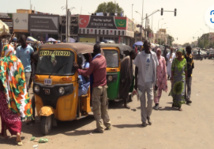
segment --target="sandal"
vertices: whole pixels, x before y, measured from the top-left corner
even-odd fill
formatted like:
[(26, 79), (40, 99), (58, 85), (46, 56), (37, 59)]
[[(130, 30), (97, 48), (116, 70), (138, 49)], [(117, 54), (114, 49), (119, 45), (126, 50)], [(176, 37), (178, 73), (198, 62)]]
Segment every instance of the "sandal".
[(18, 146), (22, 146), (23, 145), (22, 141), (18, 142), (17, 143)]

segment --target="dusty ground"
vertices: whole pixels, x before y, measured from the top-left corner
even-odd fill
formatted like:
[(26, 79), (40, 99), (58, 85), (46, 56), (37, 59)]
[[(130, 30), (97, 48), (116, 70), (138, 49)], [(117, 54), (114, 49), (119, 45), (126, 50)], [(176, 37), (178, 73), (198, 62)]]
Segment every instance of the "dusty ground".
[(214, 60), (204, 60), (202, 61), (195, 61), (195, 68), (193, 77), (192, 92), (192, 100), (193, 102), (191, 106), (183, 105), (183, 111), (179, 111), (171, 109), (171, 103), (172, 99), (168, 95), (168, 93), (163, 93), (162, 98), (160, 103), (161, 109), (156, 112), (154, 109), (151, 117), (153, 124), (144, 128), (141, 127), (140, 112), (139, 106), (140, 104), (136, 97), (133, 100), (129, 105), (132, 109), (123, 109), (121, 103), (111, 103), (109, 113), (112, 123), (112, 130), (103, 132), (105, 134), (93, 134), (92, 131), (95, 127), (95, 122), (92, 116), (76, 121), (60, 123), (57, 127), (53, 128), (51, 134), (45, 137), (49, 139), (49, 142), (44, 144), (39, 144), (35, 142), (31, 142), (30, 139), (32, 135), (38, 138), (44, 137), (40, 133), (38, 120), (35, 125), (29, 126), (23, 123), (22, 137), (23, 135), (23, 146), (19, 147), (14, 144), (16, 138), (12, 137), (6, 140), (0, 139), (0, 149), (9, 149), (18, 148), (29, 149), (34, 147), (32, 146), (38, 144), (38, 149), (61, 149), (65, 148), (90, 149), (121, 149), (189, 149), (213, 149), (214, 147), (214, 100)]

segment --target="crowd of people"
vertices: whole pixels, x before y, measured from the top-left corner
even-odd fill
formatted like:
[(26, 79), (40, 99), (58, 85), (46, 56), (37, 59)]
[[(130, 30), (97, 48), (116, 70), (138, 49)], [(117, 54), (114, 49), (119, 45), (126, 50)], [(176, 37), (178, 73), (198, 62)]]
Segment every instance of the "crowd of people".
[[(151, 117), (152, 109), (158, 110), (161, 96), (163, 91), (167, 92), (169, 89), (169, 93), (172, 97), (172, 108), (176, 108), (180, 111), (182, 111), (181, 105), (185, 103), (188, 104), (193, 103), (190, 99), (191, 93), (192, 75), (194, 67), (194, 63), (192, 55), (192, 48), (189, 46), (187, 46), (185, 51), (183, 48), (178, 48), (170, 47), (170, 51), (168, 53), (162, 54), (160, 47), (155, 47), (151, 48), (151, 43), (145, 40), (142, 51), (138, 53), (134, 61), (135, 67), (136, 65), (135, 72), (135, 89), (133, 92), (134, 94), (138, 94), (141, 104), (141, 119), (143, 127), (147, 126), (147, 124), (151, 125)], [(167, 84), (167, 80), (169, 80), (171, 85), (171, 89)], [(154, 101), (154, 107), (151, 107)]]
[[(152, 124), (151, 120), (152, 108), (158, 110), (161, 96), (163, 91), (167, 92), (170, 89), (169, 95), (171, 95), (173, 100), (172, 108), (176, 107), (180, 112), (183, 103), (191, 104), (191, 90), (192, 74), (194, 66), (194, 62), (191, 53), (191, 46), (186, 46), (186, 55), (183, 48), (175, 50), (172, 46), (170, 52), (164, 57), (160, 48), (157, 47), (152, 50), (151, 45), (149, 41), (144, 41), (143, 48), (139, 52), (133, 49), (128, 56), (122, 60), (121, 65), (126, 65), (128, 69), (121, 70), (121, 74), (126, 74), (121, 79), (121, 83), (128, 87), (120, 91), (121, 98), (123, 98), (125, 107), (127, 107), (127, 97), (133, 80), (135, 79), (133, 94), (137, 94), (140, 100), (141, 110), (141, 116), (142, 126), (145, 127)], [(26, 43), (26, 38), (23, 34), (19, 40), (20, 45), (15, 48), (10, 44), (5, 45), (1, 51), (0, 68), (0, 113), (2, 124), (1, 137), (7, 137), (6, 129), (13, 135), (17, 135), (17, 144), (22, 146), (21, 135), (21, 120), (25, 120), (32, 119), (33, 107), (27, 91), (30, 87), (30, 80), (35, 67), (32, 67), (32, 62), (36, 59), (33, 58), (34, 50), (31, 46)], [(99, 43), (94, 45), (93, 57), (90, 58), (88, 55), (84, 55), (85, 63), (79, 57), (78, 64), (74, 64), (79, 75), (80, 83), (79, 96), (87, 93), (90, 84), (92, 84), (92, 108), (96, 122), (96, 128), (94, 132), (102, 133), (106, 130), (111, 130), (111, 122), (108, 112), (107, 85), (106, 74), (107, 76), (106, 68), (107, 66), (105, 57), (101, 53), (101, 48)], [(167, 80), (171, 80), (171, 89), (167, 84)], [(135, 71), (133, 74), (133, 66), (135, 66)], [(129, 81), (124, 81), (127, 77)], [(91, 79), (93, 83), (89, 83)], [(153, 102), (155, 103), (153, 108)]]

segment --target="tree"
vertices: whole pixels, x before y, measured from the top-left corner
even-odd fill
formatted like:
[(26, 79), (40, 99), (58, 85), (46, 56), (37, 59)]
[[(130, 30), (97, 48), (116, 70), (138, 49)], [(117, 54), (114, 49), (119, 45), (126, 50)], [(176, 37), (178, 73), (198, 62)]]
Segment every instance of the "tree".
[(174, 41), (174, 38), (170, 35), (168, 35), (167, 40), (167, 44), (171, 46), (173, 41)]
[(205, 49), (212, 47), (213, 46), (212, 43), (213, 42), (209, 39), (209, 37), (210, 39), (209, 34), (203, 34), (198, 40), (198, 47), (203, 48), (207, 48)]
[(184, 47), (190, 46), (190, 43), (184, 43), (183, 46)]
[(115, 14), (117, 11), (117, 14), (120, 14), (124, 12), (122, 8), (120, 7), (119, 6), (119, 5), (112, 2), (107, 2), (109, 3), (104, 2), (100, 4), (98, 5), (100, 6), (98, 6), (96, 11), (95, 10), (95, 14), (97, 12), (110, 13), (110, 14), (113, 13)]

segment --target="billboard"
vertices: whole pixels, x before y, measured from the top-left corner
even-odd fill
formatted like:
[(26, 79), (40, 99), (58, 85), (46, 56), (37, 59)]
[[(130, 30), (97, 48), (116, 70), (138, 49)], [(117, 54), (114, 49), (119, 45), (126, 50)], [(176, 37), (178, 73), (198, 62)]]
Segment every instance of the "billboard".
[(91, 15), (93, 16), (85, 15), (80, 15), (79, 18), (79, 27), (82, 28), (89, 28), (106, 29), (117, 29), (126, 30), (127, 26), (127, 19), (126, 17), (122, 17), (106, 16), (95, 16)]
[(59, 23), (59, 16), (57, 15), (44, 15), (38, 14), (40, 15), (34, 14), (30, 14), (29, 17), (29, 32), (35, 32), (52, 33), (57, 33), (58, 35)]
[[(78, 36), (78, 32), (79, 28), (78, 23), (78, 16), (76, 15), (71, 15), (70, 20), (70, 36)], [(66, 22), (66, 18), (67, 17), (63, 16), (61, 18), (61, 33), (65, 34), (65, 28)]]
[(14, 13), (13, 16), (13, 28), (14, 32), (28, 32), (28, 14), (22, 13)]

